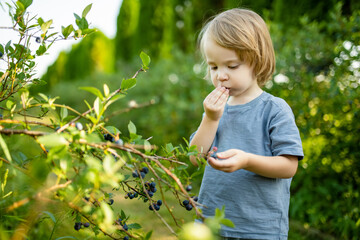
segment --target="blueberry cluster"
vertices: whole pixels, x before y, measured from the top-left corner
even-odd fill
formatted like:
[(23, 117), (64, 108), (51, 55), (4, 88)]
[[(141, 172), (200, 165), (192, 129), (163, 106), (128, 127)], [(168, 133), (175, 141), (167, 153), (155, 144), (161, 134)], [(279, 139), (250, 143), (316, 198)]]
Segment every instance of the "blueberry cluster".
[(85, 228), (87, 228), (91, 225), (90, 224), (89, 222), (81, 223), (83, 222), (75, 222), (74, 229), (77, 231), (79, 231), (83, 225)]
[(161, 204), (162, 206), (162, 200), (158, 200), (156, 203), (149, 205), (149, 210), (153, 211), (154, 210), (159, 211), (160, 209)]
[[(194, 208), (193, 207), (190, 203), (190, 201), (186, 199), (187, 200), (185, 200), (182, 202), (184, 207), (186, 208), (186, 210), (190, 211)], [(196, 202), (198, 201), (198, 197), (197, 196), (193, 196), (192, 199)]]
[(155, 182), (145, 182), (145, 187), (147, 192), (150, 197), (152, 197), (155, 192), (157, 191), (156, 184)]
[(120, 217), (117, 221), (123, 228), (125, 231), (128, 231), (128, 226)]
[(126, 196), (126, 198), (133, 199), (133, 198), (137, 198), (138, 197), (138, 193), (136, 192), (128, 192)]
[(132, 172), (132, 176), (135, 178), (139, 178), (137, 177), (141, 176), (141, 178), (145, 178), (145, 176), (149, 171), (150, 170), (146, 167), (143, 167), (140, 171), (139, 173), (137, 170), (136, 170)]
[(115, 140), (113, 136), (111, 134), (107, 133), (103, 135), (104, 139), (107, 141), (114, 142)]
[(115, 141), (115, 138), (113, 137), (114, 136), (108, 133), (104, 134), (103, 136), (106, 141), (109, 141), (118, 145), (123, 146), (124, 144), (123, 140), (119, 138), (119, 139)]

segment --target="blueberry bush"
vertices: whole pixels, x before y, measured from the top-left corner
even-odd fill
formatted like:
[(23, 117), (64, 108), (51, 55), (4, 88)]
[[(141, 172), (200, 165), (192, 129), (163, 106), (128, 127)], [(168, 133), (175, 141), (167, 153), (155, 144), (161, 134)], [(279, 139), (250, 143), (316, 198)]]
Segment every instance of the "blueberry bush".
[[(151, 139), (142, 138), (132, 120), (127, 123), (128, 133), (122, 133), (117, 126), (108, 125), (105, 116), (108, 112), (110, 105), (125, 98), (130, 90), (136, 86), (138, 75), (149, 70), (150, 57), (143, 52), (140, 53), (141, 65), (131, 77), (123, 79), (117, 89), (110, 89), (106, 83), (100, 89), (93, 86), (84, 86), (79, 89), (94, 95), (95, 100), (91, 102), (84, 100), (87, 110), (79, 111), (71, 106), (60, 103), (58, 97), (53, 97), (43, 93), (33, 94), (29, 91), (29, 86), (46, 83), (35, 77), (36, 59), (47, 53), (48, 49), (58, 41), (73, 38), (83, 38), (96, 31), (89, 24), (86, 17), (92, 6), (86, 6), (80, 15), (74, 13), (76, 25), (69, 25), (56, 32), (52, 27), (52, 20), (45, 20), (38, 16), (33, 16), (27, 11), (33, 0), (20, 0), (10, 3), (6, 3), (13, 25), (6, 29), (18, 32), (18, 41), (0, 44), (0, 59), (5, 67), (0, 70), (1, 87), (0, 92), (0, 143), (1, 147), (0, 158), (0, 239), (54, 239), (55, 232), (59, 239), (78, 239), (70, 234), (59, 236), (63, 230), (58, 228), (62, 220), (70, 221), (75, 233), (90, 229), (96, 237), (110, 239), (150, 239), (153, 231), (145, 232), (141, 231), (141, 223), (131, 220), (131, 213), (124, 209), (114, 208), (116, 196), (123, 196), (127, 201), (138, 199), (139, 209), (153, 212), (175, 237), (181, 230), (181, 225), (164, 195), (172, 193), (184, 210), (205, 221), (209, 227), (200, 225), (213, 232), (209, 235), (212, 239), (221, 224), (232, 225), (224, 216), (224, 210), (217, 209), (215, 217), (205, 220), (198, 207), (197, 197), (192, 191), (192, 175), (187, 171), (189, 156), (198, 154), (194, 147), (189, 148), (187, 140), (183, 145), (174, 146), (170, 143), (160, 146), (152, 144)], [(166, 219), (159, 212), (160, 208), (167, 209), (167, 213), (178, 228), (171, 227)], [(41, 227), (43, 222), (50, 220), (52, 228), (48, 232)], [(66, 214), (60, 216), (53, 213), (54, 209), (67, 209)], [(191, 238), (191, 233), (182, 233), (184, 239)], [(203, 171), (201, 166), (197, 172)], [(200, 162), (205, 160), (199, 157)]]

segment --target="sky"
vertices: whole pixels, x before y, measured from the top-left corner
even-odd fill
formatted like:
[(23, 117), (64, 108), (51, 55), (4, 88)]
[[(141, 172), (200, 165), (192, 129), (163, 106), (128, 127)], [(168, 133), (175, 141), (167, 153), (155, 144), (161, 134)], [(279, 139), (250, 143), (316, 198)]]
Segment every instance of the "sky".
[[(116, 22), (122, 0), (60, 0), (33, 0), (32, 5), (27, 9), (31, 16), (37, 15), (38, 17), (42, 17), (44, 21), (53, 20), (53, 30), (60, 33), (61, 31), (61, 26), (67, 26), (72, 23), (74, 27), (76, 27), (74, 13), (81, 16), (83, 9), (88, 5), (92, 3), (92, 7), (86, 18), (91, 26), (89, 27), (97, 28), (110, 38), (114, 38), (116, 33)], [(64, 41), (57, 41), (48, 49), (48, 54), (37, 58), (37, 76), (41, 76), (46, 71), (47, 67), (55, 61), (59, 53), (64, 50), (70, 50), (72, 44), (79, 42), (81, 40), (68, 40)], [(0, 0), (3, 6), (2, 9), (0, 5), (0, 42), (4, 47), (9, 40), (13, 42), (18, 41), (18, 35), (15, 31), (7, 29), (2, 29), (2, 27), (11, 27), (12, 25), (11, 20), (8, 14), (8, 8), (4, 2), (12, 3), (10, 0)], [(38, 45), (34, 39), (31, 45), (31, 49), (37, 49)], [(6, 67), (5, 62), (0, 60), (0, 71)]]

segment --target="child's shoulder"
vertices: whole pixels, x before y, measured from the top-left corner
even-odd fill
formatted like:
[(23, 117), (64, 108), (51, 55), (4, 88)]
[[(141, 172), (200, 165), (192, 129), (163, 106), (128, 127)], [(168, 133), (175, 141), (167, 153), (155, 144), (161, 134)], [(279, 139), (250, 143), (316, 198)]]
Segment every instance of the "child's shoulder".
[(269, 107), (270, 107), (275, 111), (288, 111), (292, 112), (292, 111), (288, 103), (283, 99), (279, 97), (277, 97), (269, 93), (265, 92), (264, 91), (264, 96), (262, 99), (263, 103)]

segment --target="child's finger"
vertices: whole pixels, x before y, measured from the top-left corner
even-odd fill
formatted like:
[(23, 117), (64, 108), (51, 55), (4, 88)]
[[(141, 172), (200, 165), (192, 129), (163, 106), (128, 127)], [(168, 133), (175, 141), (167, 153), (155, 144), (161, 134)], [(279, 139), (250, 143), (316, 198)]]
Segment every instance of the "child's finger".
[(224, 88), (219, 88), (221, 89), (216, 88), (212, 93), (208, 95), (209, 98), (208, 99), (209, 103), (217, 104), (221, 99), (224, 95), (224, 93), (226, 98), (226, 91), (228, 91)]
[(237, 153), (235, 149), (231, 149), (224, 151), (217, 154), (218, 158), (223, 159), (227, 159), (236, 155), (236, 153)]

